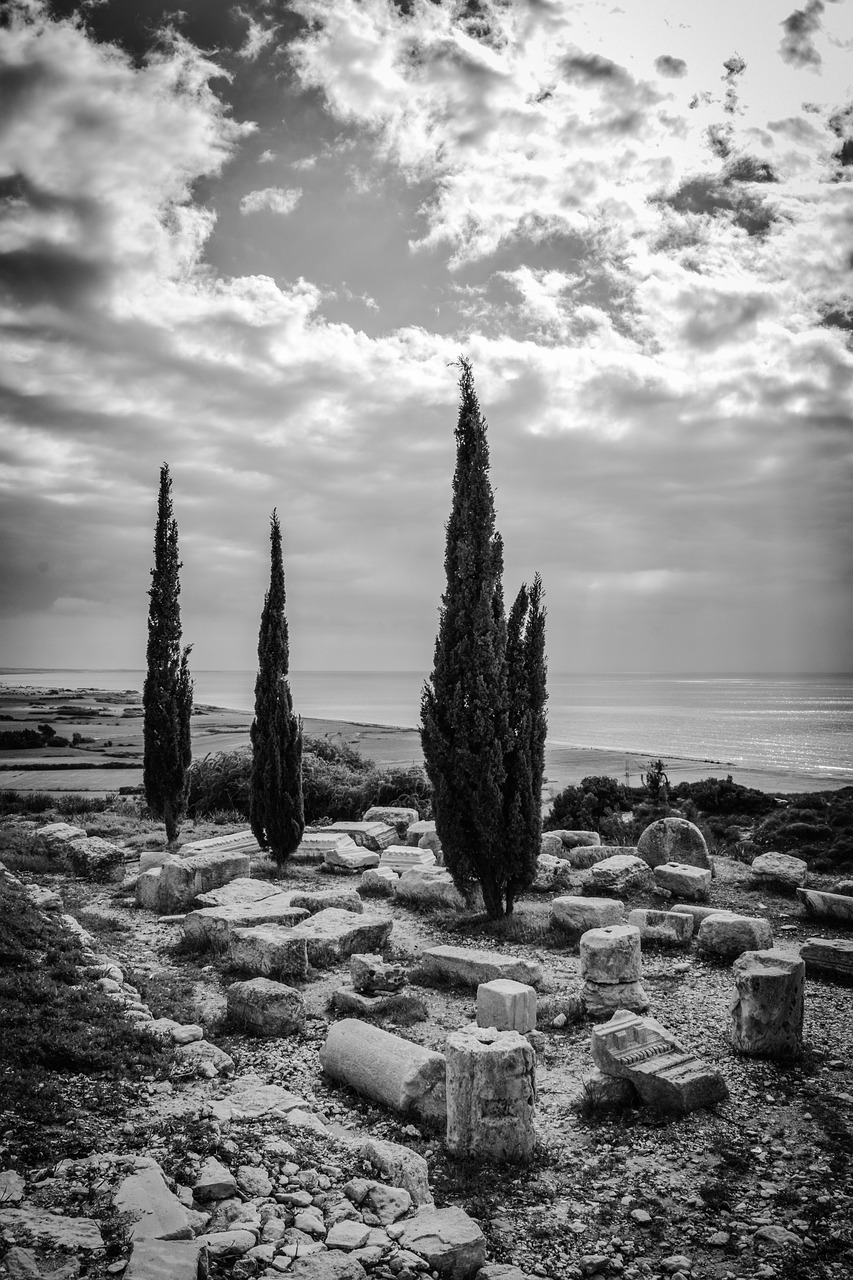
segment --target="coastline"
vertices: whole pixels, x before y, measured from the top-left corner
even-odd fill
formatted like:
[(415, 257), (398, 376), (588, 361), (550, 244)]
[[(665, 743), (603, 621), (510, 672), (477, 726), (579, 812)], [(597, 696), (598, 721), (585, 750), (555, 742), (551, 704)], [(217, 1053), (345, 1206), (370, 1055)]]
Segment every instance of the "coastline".
[[(0, 675), (0, 712), (9, 718), (1, 722), (4, 730), (26, 728), (49, 720), (62, 736), (80, 735), (95, 740), (59, 749), (0, 750), (0, 787), (31, 791), (85, 791), (104, 795), (142, 784), (142, 714), (139, 690), (70, 689), (3, 685)], [(827, 791), (853, 785), (853, 778), (821, 778), (800, 771), (750, 767), (724, 761), (690, 759), (661, 753), (672, 784), (731, 775), (736, 783), (764, 791), (784, 793)], [(304, 729), (309, 736), (338, 738), (381, 766), (421, 765), (423, 759), (418, 729), (304, 716)], [(547, 743), (545, 755), (546, 797), (591, 775), (611, 776), (637, 786), (650, 758), (641, 753)], [(192, 722), (193, 756), (198, 760), (209, 754), (241, 749), (249, 745), (250, 713), (202, 704), (195, 706)]]

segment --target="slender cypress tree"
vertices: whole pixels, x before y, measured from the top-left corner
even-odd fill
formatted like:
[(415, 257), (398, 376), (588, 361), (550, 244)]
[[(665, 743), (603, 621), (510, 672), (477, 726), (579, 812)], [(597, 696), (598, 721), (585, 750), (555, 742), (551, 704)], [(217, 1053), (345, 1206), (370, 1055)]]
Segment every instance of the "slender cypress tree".
[(250, 791), (250, 818), (252, 830), (262, 848), (268, 849), (280, 867), (299, 845), (305, 825), (302, 783), (302, 721), (293, 711), (292, 698), (287, 678), (289, 666), (289, 640), (285, 609), (285, 585), (280, 524), (275, 510), (271, 518), (271, 560), (270, 587), (266, 594), (261, 617), (258, 648), (259, 665), (255, 688), (255, 717), (250, 731), (253, 752)]
[(173, 516), (171, 493), (172, 483), (167, 463), (161, 466), (148, 621), (147, 670), (143, 693), (144, 723), (144, 786), (147, 803), (154, 815), (164, 820), (168, 843), (175, 841), (186, 812), (188, 772), (191, 761), (191, 722), (193, 691), (188, 665), (191, 646), (181, 647), (180, 591), (177, 523)]

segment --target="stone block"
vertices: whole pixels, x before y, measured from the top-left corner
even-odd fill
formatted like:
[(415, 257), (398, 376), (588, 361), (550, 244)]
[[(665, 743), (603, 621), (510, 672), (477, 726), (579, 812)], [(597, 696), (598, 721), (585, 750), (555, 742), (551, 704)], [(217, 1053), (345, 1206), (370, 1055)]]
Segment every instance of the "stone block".
[(402, 1230), (398, 1238), (399, 1246), (425, 1259), (430, 1269), (438, 1273), (442, 1280), (472, 1280), (485, 1260), (485, 1238), (479, 1226), (459, 1207), (439, 1209), (431, 1207), (421, 1207), (415, 1215), (401, 1223)]
[(381, 867), (365, 870), (362, 875), (360, 885), (361, 890), (369, 895), (384, 896), (392, 897), (399, 879), (398, 873)]
[(694, 922), (691, 914), (639, 908), (630, 911), (627, 923), (639, 929), (642, 945), (648, 942), (663, 946), (689, 946), (694, 930)]
[(807, 915), (814, 918), (839, 922), (849, 926), (853, 926), (853, 896), (848, 896), (809, 889), (797, 888), (797, 895), (803, 906)]
[(252, 856), (261, 856), (262, 851), (251, 829), (247, 829), (239, 832), (207, 838), (197, 841), (188, 842), (181, 846), (179, 853), (180, 858), (188, 858), (215, 852), (243, 853)]
[(379, 853), (397, 841), (397, 833), (393, 826), (383, 822), (373, 821), (337, 821), (326, 828), (329, 832), (347, 835), (358, 845), (374, 852)]
[(390, 869), (398, 874), (402, 874), (413, 869), (424, 869), (436, 867), (436, 856), (430, 849), (397, 844), (392, 844), (382, 852), (379, 866), (383, 869)]
[[(293, 1254), (294, 1261), (285, 1273), (289, 1280), (366, 1280), (367, 1273), (354, 1255), (338, 1250), (320, 1252), (324, 1247), (320, 1244), (305, 1244), (301, 1242), (295, 1247), (297, 1252)], [(285, 1246), (281, 1256), (286, 1257), (289, 1246)], [(275, 1274), (277, 1272), (268, 1272), (264, 1275)]]
[(138, 907), (148, 910), (159, 911), (160, 882), (161, 878), (161, 867), (156, 867), (143, 872), (137, 879), (135, 889), (135, 900)]
[(231, 984), (226, 991), (228, 1014), (241, 1026), (254, 1034), (264, 1036), (287, 1036), (299, 1031), (303, 1027), (305, 1015), (303, 995), (287, 985), (262, 977)]
[(198, 895), (195, 900), (199, 908), (234, 906), (242, 906), (278, 895), (281, 891), (280, 885), (274, 882), (246, 877), (239, 877), (220, 887)]
[(230, 937), (228, 954), (231, 965), (237, 970), (260, 976), (276, 979), (280, 978), (303, 979), (307, 977), (308, 961), (306, 940), (304, 936), (294, 936), (294, 928), (283, 926), (263, 925), (250, 928), (232, 930)]
[(162, 864), (158, 901), (160, 912), (182, 911), (191, 906), (198, 895), (219, 887), (236, 878), (249, 876), (251, 865), (249, 853), (214, 850), (186, 858), (170, 857)]
[(641, 981), (636, 980), (620, 983), (598, 983), (587, 981), (583, 983), (580, 993), (580, 997), (587, 1014), (594, 1019), (608, 1017), (618, 1010), (627, 1010), (633, 1013), (644, 1013), (650, 1008), (650, 1001)]
[(583, 887), (584, 879), (583, 874), (575, 870), (569, 861), (564, 858), (542, 853), (537, 860), (536, 877), (530, 889), (535, 892), (576, 892)]
[(75, 875), (84, 879), (98, 881), (108, 881), (122, 878), (124, 869), (124, 854), (122, 850), (110, 842), (98, 837), (87, 837), (68, 842), (65, 855)]
[(228, 950), (233, 930), (267, 924), (291, 927), (307, 917), (308, 913), (304, 908), (296, 908), (291, 905), (289, 894), (279, 893), (260, 900), (239, 905), (208, 907), (190, 912), (184, 917), (182, 924), (184, 935), (187, 941), (198, 947), (210, 947), (216, 950)]
[(668, 817), (657, 820), (649, 825), (640, 836), (637, 847), (639, 855), (653, 868), (668, 862), (691, 865), (710, 870), (712, 865), (704, 837), (696, 825), (683, 818)]
[(315, 915), (321, 911), (331, 908), (361, 915), (364, 910), (363, 902), (354, 888), (335, 888), (320, 890), (288, 890), (287, 893), (291, 906), (304, 909), (311, 915)]
[(429, 1187), (427, 1162), (424, 1157), (402, 1145), (368, 1136), (358, 1142), (356, 1148), (357, 1153), (369, 1165), (394, 1186), (405, 1188), (416, 1205), (433, 1204), (433, 1198)]
[(161, 1169), (152, 1158), (138, 1156), (133, 1158), (135, 1166), (134, 1171), (123, 1178), (114, 1192), (113, 1205), (117, 1212), (127, 1215), (132, 1224), (134, 1242), (144, 1239), (154, 1239), (164, 1241), (193, 1240), (195, 1234), (186, 1208), (168, 1188)]
[(805, 885), (808, 871), (807, 863), (802, 859), (780, 852), (768, 852), (759, 855), (751, 863), (751, 877), (758, 885), (762, 884), (792, 892)]
[(444, 1056), (357, 1019), (345, 1019), (332, 1025), (320, 1053), (320, 1063), (328, 1076), (402, 1115), (414, 1115), (421, 1119), (444, 1122), (446, 1115), (446, 1061)]
[(350, 958), (350, 975), (354, 991), (373, 996), (378, 992), (398, 991), (408, 983), (407, 971), (404, 965), (383, 960), (382, 955), (362, 954), (354, 953)]
[(409, 825), (406, 834), (406, 844), (410, 846), (418, 846), (421, 838), (427, 834), (432, 834), (437, 835), (435, 822), (432, 820), (419, 820)]
[(653, 872), (655, 885), (660, 889), (666, 890), (674, 897), (697, 901), (706, 901), (709, 895), (712, 875), (710, 870), (686, 864), (669, 862), (656, 865)]
[(570, 850), (583, 847), (593, 847), (601, 845), (601, 839), (598, 832), (589, 830), (573, 830), (559, 829), (550, 833), (560, 838), (565, 849)]
[(377, 867), (380, 861), (380, 854), (367, 848), (361, 847), (353, 841), (354, 847), (350, 849), (328, 849), (323, 856), (325, 865), (333, 868), (351, 871), (361, 871)]
[(535, 1076), (535, 1051), (519, 1032), (482, 1028), (451, 1033), (445, 1045), (447, 1064), (447, 1147), (452, 1153), (468, 1158), (484, 1158), (529, 1163), (535, 1154), (536, 1141), (533, 1127), (536, 1095)]
[(235, 1195), (237, 1191), (236, 1179), (229, 1169), (213, 1156), (209, 1156), (203, 1162), (192, 1189), (194, 1198), (199, 1201), (214, 1201), (224, 1199)]
[(76, 1217), (61, 1215), (26, 1203), (19, 1207), (0, 1206), (0, 1231), (19, 1237), (24, 1234), (47, 1248), (71, 1252), (82, 1251), (89, 1252), (104, 1249), (104, 1242), (97, 1222), (87, 1217)]
[(405, 1014), (407, 1021), (423, 1020), (429, 1015), (426, 1003), (408, 990), (395, 992), (383, 992), (372, 995), (367, 995), (345, 987), (333, 993), (332, 1002), (336, 1012), (353, 1018), (372, 1019), (387, 1017), (391, 1018), (401, 1013)]
[(87, 839), (87, 832), (83, 828), (62, 822), (56, 822), (43, 825), (35, 830), (33, 834), (39, 845), (49, 853), (61, 854), (68, 850), (69, 845), (78, 840)]
[(638, 981), (642, 975), (641, 941), (639, 929), (629, 924), (617, 924), (589, 930), (583, 934), (580, 940), (580, 956), (581, 976), (585, 981), (600, 984), (622, 984)]
[(426, 905), (445, 906), (460, 910), (466, 907), (466, 901), (456, 888), (449, 872), (435, 867), (411, 869), (401, 875), (395, 887), (395, 897), (402, 902), (412, 902)]
[(607, 1022), (594, 1028), (592, 1034), (592, 1052), (595, 1063), (604, 1074), (629, 1079), (644, 1102), (669, 1110), (684, 1112), (725, 1100), (729, 1093), (720, 1072), (708, 1066), (683, 1047), (679, 1040), (656, 1020), (620, 1010)]
[(773, 938), (771, 926), (767, 920), (759, 917), (748, 917), (718, 912), (707, 917), (701, 922), (697, 936), (698, 946), (705, 953), (721, 961), (730, 962), (746, 951), (766, 950), (772, 948)]
[(608, 897), (604, 898), (586, 897), (568, 895), (555, 898), (551, 904), (551, 922), (568, 935), (571, 941), (576, 943), (587, 930), (622, 923), (624, 919), (624, 904), (619, 900)]
[(413, 823), (419, 821), (419, 816), (417, 810), (409, 807), (393, 806), (373, 806), (364, 813), (362, 820), (366, 822), (380, 822), (386, 825), (394, 827), (399, 835), (403, 835)]
[(538, 988), (543, 980), (539, 963), (518, 957), (502, 955), (494, 952), (447, 946), (438, 946), (426, 950), (421, 957), (421, 967), (430, 978), (456, 985), (475, 988), (481, 984), (502, 978), (509, 979)]
[(291, 935), (306, 942), (308, 963), (315, 968), (327, 968), (356, 953), (379, 951), (388, 941), (392, 928), (392, 920), (382, 917), (328, 908), (315, 914), (291, 929)]
[(535, 989), (530, 985), (507, 979), (497, 979), (478, 985), (476, 1013), (478, 1026), (485, 1028), (495, 1028), (501, 1031), (515, 1031), (524, 1034), (535, 1029), (537, 998)]
[(736, 1050), (745, 1055), (786, 1059), (798, 1057), (802, 1050), (802, 1035), (804, 1007), (805, 962), (800, 958), (773, 949), (745, 952), (734, 962), (733, 969), (736, 991), (730, 1010), (732, 1043)]
[(593, 892), (619, 898), (638, 893), (648, 893), (654, 888), (654, 880), (651, 870), (644, 860), (632, 853), (620, 853), (609, 856), (595, 864), (591, 869), (591, 884)]
[(712, 915), (729, 914), (736, 914), (718, 907), (701, 905), (692, 903), (675, 903), (669, 909), (670, 913), (688, 914), (694, 922), (694, 932), (697, 932), (702, 921)]
[(827, 939), (811, 937), (800, 947), (800, 955), (805, 963), (807, 975), (814, 974), (847, 983), (853, 982), (853, 940), (845, 939)]
[(147, 1238), (139, 1239), (134, 1238), (130, 1260), (124, 1274), (125, 1280), (170, 1280), (203, 1280), (207, 1273), (206, 1257), (208, 1252), (201, 1240), (167, 1241)]
[(326, 853), (333, 850), (352, 851), (358, 847), (351, 837), (338, 831), (332, 831), (330, 827), (319, 830), (306, 830), (293, 856), (295, 861), (324, 861)]

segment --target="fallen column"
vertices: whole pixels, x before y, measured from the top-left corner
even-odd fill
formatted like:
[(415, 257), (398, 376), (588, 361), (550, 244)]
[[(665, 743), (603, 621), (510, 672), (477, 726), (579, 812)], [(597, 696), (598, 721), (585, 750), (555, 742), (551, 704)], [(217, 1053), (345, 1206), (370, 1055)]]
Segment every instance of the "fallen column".
[(422, 1119), (444, 1122), (446, 1118), (446, 1060), (444, 1056), (357, 1019), (344, 1019), (331, 1027), (319, 1055), (322, 1068), (332, 1078), (403, 1115), (413, 1114)]

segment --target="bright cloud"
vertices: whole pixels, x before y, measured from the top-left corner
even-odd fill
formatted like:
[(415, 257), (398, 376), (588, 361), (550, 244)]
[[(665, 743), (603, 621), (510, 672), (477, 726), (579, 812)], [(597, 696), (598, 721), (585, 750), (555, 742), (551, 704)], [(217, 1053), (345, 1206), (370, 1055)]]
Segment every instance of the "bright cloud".
[(295, 209), (301, 198), (303, 193), (301, 188), (282, 188), (272, 187), (249, 192), (240, 200), (240, 211), (243, 215), (265, 211), (281, 215), (289, 214)]

